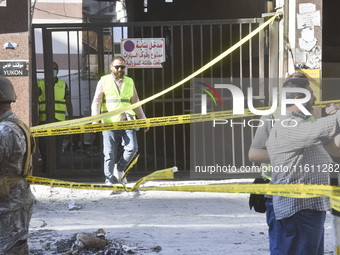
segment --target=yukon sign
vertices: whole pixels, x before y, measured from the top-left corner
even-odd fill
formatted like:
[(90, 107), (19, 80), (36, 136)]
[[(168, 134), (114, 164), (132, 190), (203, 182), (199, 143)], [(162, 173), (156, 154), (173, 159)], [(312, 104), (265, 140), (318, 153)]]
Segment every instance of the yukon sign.
[(27, 63), (26, 61), (6, 60), (7, 61), (0, 61), (0, 76), (5, 76), (9, 77), (18, 76), (28, 76)]

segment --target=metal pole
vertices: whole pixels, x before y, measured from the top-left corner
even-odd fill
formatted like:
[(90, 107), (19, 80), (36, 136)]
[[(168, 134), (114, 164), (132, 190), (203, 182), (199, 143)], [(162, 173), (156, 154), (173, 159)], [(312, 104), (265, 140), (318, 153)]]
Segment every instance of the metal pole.
[(289, 35), (289, 0), (284, 0), (283, 13), (283, 39), (282, 43), (283, 43), (282, 47), (283, 51), (283, 68), (282, 66), (283, 77), (281, 78), (285, 78), (285, 76), (288, 72), (288, 52), (287, 43)]
[(276, 22), (276, 21), (269, 25), (268, 31), (269, 35), (268, 34), (269, 46), (269, 98), (269, 105), (273, 104), (272, 103), (273, 98), (272, 91), (273, 87), (278, 87), (279, 79), (278, 81), (279, 75), (279, 22)]
[[(50, 30), (43, 28), (42, 32), (43, 36), (43, 43), (44, 65), (45, 92), (46, 108), (46, 119), (47, 123), (55, 122), (55, 101), (54, 90), (53, 67), (53, 61), (52, 38), (52, 34)], [(46, 165), (47, 169), (42, 169), (46, 173), (50, 173), (55, 171), (56, 167), (55, 163), (56, 161), (56, 141), (55, 136), (48, 136), (47, 139), (47, 155), (48, 161), (47, 159)]]
[[(334, 209), (331, 209), (332, 221), (332, 225), (334, 237), (334, 247), (335, 253), (336, 255), (340, 255), (340, 212)], [(335, 186), (339, 186), (340, 179), (340, 175), (338, 173), (337, 176), (334, 178), (331, 177), (335, 177), (331, 175), (330, 178), (330, 184)]]

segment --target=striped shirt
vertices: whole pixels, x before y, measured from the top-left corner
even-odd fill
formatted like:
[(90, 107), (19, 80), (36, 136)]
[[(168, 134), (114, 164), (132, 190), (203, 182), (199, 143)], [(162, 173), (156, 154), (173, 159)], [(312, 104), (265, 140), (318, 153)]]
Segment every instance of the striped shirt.
[[(329, 184), (328, 170), (333, 164), (332, 159), (326, 150), (323, 145), (331, 142), (336, 135), (340, 133), (340, 111), (333, 115), (322, 118), (314, 122), (307, 122), (308, 116), (294, 111), (287, 110), (287, 116), (280, 116), (280, 120), (276, 122), (271, 132), (266, 144), (271, 164), (273, 168), (271, 184)], [(273, 202), (275, 215), (277, 220), (289, 217), (301, 210), (308, 209), (320, 211), (326, 211), (330, 209), (329, 201), (329, 197), (305, 198), (296, 198), (277, 196), (273, 196)]]

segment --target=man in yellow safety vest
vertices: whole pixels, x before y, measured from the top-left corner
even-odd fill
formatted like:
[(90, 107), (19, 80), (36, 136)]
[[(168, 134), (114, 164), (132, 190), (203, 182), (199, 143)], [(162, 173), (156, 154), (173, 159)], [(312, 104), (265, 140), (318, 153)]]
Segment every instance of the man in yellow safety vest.
[[(126, 107), (139, 101), (138, 95), (132, 78), (124, 75), (125, 67), (125, 59), (119, 56), (112, 59), (110, 67), (111, 73), (102, 77), (97, 84), (96, 90), (92, 104), (91, 109), (92, 116)], [(136, 133), (136, 130), (132, 129), (127, 129), (125, 130), (107, 130), (102, 132), (103, 136), (104, 165), (105, 183), (109, 185), (114, 183), (116, 178), (118, 182), (128, 183), (125, 177), (123, 180), (124, 173), (137, 152), (138, 148)], [(121, 114), (102, 120), (103, 123), (128, 120), (137, 118), (145, 119), (146, 117), (141, 106)], [(123, 154), (116, 162), (117, 147), (121, 143), (124, 148)], [(144, 131), (147, 132), (149, 128), (145, 128)], [(95, 124), (99, 122), (94, 122)]]
[[(66, 121), (66, 108), (67, 110), (69, 119), (73, 119), (73, 110), (71, 101), (70, 92), (68, 86), (65, 81), (58, 78), (59, 67), (56, 62), (53, 62), (54, 91), (55, 103), (55, 121)], [(41, 125), (46, 124), (47, 119), (46, 116), (46, 91), (45, 80), (43, 79), (38, 82), (39, 95), (38, 99), (39, 103), (39, 122)], [(46, 167), (47, 155), (46, 156), (47, 148), (47, 137), (40, 137), (39, 140), (39, 148), (43, 163), (42, 171), (46, 171)], [(64, 137), (60, 135), (61, 136), (56, 136), (56, 165), (60, 160)]]

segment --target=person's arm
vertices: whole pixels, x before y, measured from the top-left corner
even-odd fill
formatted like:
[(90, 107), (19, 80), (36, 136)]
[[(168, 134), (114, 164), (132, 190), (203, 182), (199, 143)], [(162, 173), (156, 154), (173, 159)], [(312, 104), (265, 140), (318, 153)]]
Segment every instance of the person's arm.
[(65, 101), (68, 114), (69, 118), (69, 120), (73, 119), (73, 109), (71, 99), (71, 97), (68, 85), (65, 82), (65, 98), (64, 96)]
[(325, 149), (326, 149), (328, 153), (335, 157), (340, 157), (340, 135), (337, 135), (329, 144), (325, 145)]
[(270, 159), (268, 153), (266, 149), (253, 148), (251, 147), (248, 153), (248, 157), (251, 162), (262, 163), (270, 163)]
[[(340, 157), (340, 135), (337, 135), (329, 144), (325, 145), (325, 147), (328, 153), (335, 157)], [(325, 108), (325, 112), (329, 115), (335, 114), (340, 108), (338, 105), (332, 104)]]
[(65, 101), (66, 99), (66, 105), (69, 118), (69, 120), (72, 120), (73, 118), (73, 110), (72, 103), (70, 98), (66, 98)]
[[(97, 83), (97, 85), (93, 101), (91, 107), (91, 116), (94, 116), (99, 114), (100, 112), (100, 108), (102, 100), (103, 95), (104, 93), (103, 88), (103, 84), (101, 80)], [(94, 124), (98, 124), (99, 122), (100, 121), (96, 121), (92, 123)]]
[[(141, 106), (138, 107), (134, 109), (133, 109), (139, 119), (146, 119), (146, 117), (143, 110)], [(131, 99), (131, 104), (133, 104), (140, 101), (139, 100), (139, 99), (137, 91), (134, 85), (133, 87), (134, 91), (133, 96)], [(145, 127), (147, 128), (144, 128), (144, 132), (147, 132), (149, 129), (149, 127)]]
[(256, 131), (250, 148), (248, 153), (248, 157), (251, 162), (262, 163), (270, 163), (270, 159), (266, 148), (266, 142), (269, 136), (269, 134), (271, 130), (272, 121), (268, 121), (273, 119), (272, 116), (264, 116), (260, 119), (264, 122), (263, 126), (258, 127)]
[[(316, 145), (329, 143), (332, 139), (340, 133), (340, 111), (337, 111), (335, 114), (324, 117), (312, 122), (304, 120), (300, 118), (294, 118), (289, 119), (284, 122), (284, 126), (290, 126), (282, 129), (276, 130), (276, 136), (279, 136), (289, 142), (290, 146), (286, 149), (290, 151), (294, 151), (300, 149), (307, 148)], [(284, 120), (284, 116), (280, 120), (280, 121)], [(281, 121), (281, 124), (278, 123), (277, 125), (283, 125)]]

